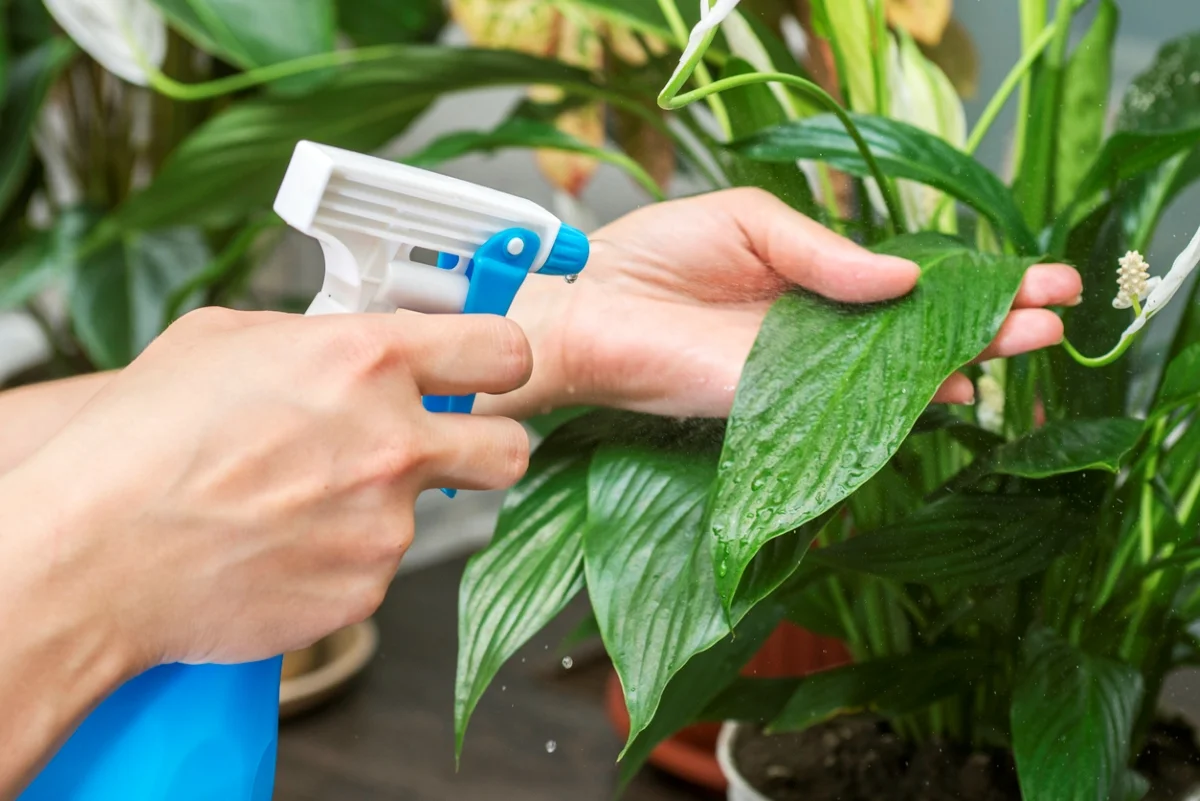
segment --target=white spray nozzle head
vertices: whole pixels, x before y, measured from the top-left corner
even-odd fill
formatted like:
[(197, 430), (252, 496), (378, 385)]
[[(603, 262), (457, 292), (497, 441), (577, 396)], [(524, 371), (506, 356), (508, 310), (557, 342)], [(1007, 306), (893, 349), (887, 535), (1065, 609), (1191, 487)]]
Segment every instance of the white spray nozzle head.
[[(469, 288), (468, 264), (488, 239), (507, 229), (520, 228), (536, 234), (538, 245), (528, 271), (561, 274), (577, 273), (587, 260), (587, 238), (535, 203), (519, 197), (426, 170), (303, 140), (297, 145), (273, 208), (290, 226), (317, 239), (324, 248), (326, 264), (325, 284), (309, 313), (381, 311), (403, 308), (427, 312), (463, 312)], [(455, 267), (443, 267), (415, 262), (410, 258), (415, 247), (458, 258)]]

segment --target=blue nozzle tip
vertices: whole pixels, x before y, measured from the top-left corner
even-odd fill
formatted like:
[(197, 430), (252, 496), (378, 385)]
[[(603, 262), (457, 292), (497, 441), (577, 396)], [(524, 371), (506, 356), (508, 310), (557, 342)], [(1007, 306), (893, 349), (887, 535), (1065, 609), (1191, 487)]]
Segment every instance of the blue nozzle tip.
[(538, 271), (539, 274), (562, 276), (575, 275), (582, 271), (586, 265), (591, 250), (587, 237), (582, 231), (564, 223), (562, 224), (546, 261)]

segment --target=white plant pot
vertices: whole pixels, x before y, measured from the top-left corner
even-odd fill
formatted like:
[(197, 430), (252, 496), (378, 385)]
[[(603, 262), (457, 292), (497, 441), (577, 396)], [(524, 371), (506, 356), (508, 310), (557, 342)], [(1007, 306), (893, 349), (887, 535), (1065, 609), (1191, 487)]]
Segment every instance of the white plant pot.
[[(722, 772), (728, 782), (727, 801), (772, 801), (768, 797), (756, 790), (742, 775), (735, 764), (732, 746), (740, 727), (737, 722), (725, 722), (720, 730), (717, 742), (716, 757)], [(1185, 798), (1185, 801), (1200, 801), (1200, 787)], [(1190, 720), (1194, 717), (1187, 715)]]
[(740, 727), (736, 722), (726, 722), (722, 727), (718, 735), (716, 754), (719, 765), (728, 783), (727, 796), (728, 801), (771, 801), (767, 797), (755, 789), (740, 773), (735, 764), (732, 748), (733, 742)]

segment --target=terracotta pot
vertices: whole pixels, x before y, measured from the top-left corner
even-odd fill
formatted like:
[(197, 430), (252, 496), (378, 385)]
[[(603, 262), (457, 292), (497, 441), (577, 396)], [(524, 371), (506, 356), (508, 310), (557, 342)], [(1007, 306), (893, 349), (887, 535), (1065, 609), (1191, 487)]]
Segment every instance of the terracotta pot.
[[(850, 657), (839, 641), (818, 636), (785, 621), (771, 635), (760, 650), (743, 668), (742, 675), (763, 678), (798, 677), (847, 663)], [(650, 755), (649, 762), (659, 768), (690, 783), (718, 792), (727, 790), (727, 782), (717, 758), (718, 739), (722, 730), (721, 723), (692, 725), (659, 744)], [(629, 729), (629, 719), (619, 678), (613, 671), (606, 685), (606, 708), (611, 721), (621, 736), (627, 737)]]

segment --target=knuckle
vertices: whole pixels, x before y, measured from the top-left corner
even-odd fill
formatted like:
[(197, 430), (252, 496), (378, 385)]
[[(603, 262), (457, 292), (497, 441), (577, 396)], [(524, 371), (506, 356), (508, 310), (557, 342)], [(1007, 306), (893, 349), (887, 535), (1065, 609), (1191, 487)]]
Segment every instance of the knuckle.
[(354, 593), (349, 603), (348, 623), (352, 624), (361, 622), (372, 616), (385, 601), (388, 584), (375, 579), (364, 585), (361, 589)]
[(429, 458), (409, 440), (399, 440), (383, 444), (377, 449), (375, 461), (371, 473), (373, 477), (390, 483), (406, 476), (422, 467)]
[(389, 345), (389, 341), (371, 326), (362, 324), (356, 319), (339, 326), (335, 334), (328, 339), (332, 351), (331, 356), (338, 362), (348, 368), (352, 376), (359, 377), (374, 375), (390, 367), (396, 360), (395, 350)]
[(233, 310), (221, 307), (211, 306), (203, 307), (188, 312), (175, 321), (171, 327), (178, 330), (201, 331), (224, 329), (235, 325), (240, 314)]
[(502, 430), (497, 439), (498, 464), (497, 479), (502, 488), (511, 486), (523, 477), (528, 468), (530, 456), (530, 444), (528, 435), (523, 426), (515, 421), (502, 421)]
[(533, 369), (533, 356), (531, 347), (525, 334), (518, 324), (504, 317), (494, 317), (486, 322), (487, 330), (487, 341), (491, 342), (496, 355), (496, 366), (506, 383), (523, 384), (529, 379)]

